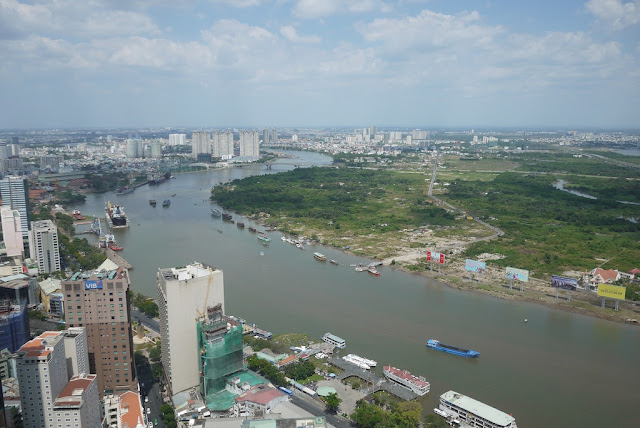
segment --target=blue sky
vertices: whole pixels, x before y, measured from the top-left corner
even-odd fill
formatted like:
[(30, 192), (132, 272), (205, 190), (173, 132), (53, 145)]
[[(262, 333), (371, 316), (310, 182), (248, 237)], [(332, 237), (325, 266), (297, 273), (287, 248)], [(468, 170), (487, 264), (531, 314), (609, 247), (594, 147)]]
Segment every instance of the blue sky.
[(513, 127), (561, 127), (640, 128), (640, 0), (489, 0), (485, 1), (413, 0), (0, 0), (0, 128), (103, 127), (199, 127), (330, 126)]

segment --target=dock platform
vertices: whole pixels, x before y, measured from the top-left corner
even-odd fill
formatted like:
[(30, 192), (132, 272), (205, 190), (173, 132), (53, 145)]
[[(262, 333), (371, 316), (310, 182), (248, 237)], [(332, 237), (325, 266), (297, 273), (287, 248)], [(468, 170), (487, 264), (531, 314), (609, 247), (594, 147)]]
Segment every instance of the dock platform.
[(133, 270), (133, 266), (122, 257), (118, 254), (112, 250), (108, 248), (105, 249), (108, 258), (120, 267), (123, 267), (129, 270)]
[(419, 397), (418, 395), (408, 389), (398, 385), (397, 384), (379, 376), (372, 372), (361, 368), (351, 363), (345, 361), (340, 358), (333, 357), (328, 362), (344, 371), (337, 377), (341, 381), (349, 377), (355, 376), (373, 385), (371, 392), (372, 393), (379, 391), (385, 391), (403, 400), (408, 401), (413, 400)]

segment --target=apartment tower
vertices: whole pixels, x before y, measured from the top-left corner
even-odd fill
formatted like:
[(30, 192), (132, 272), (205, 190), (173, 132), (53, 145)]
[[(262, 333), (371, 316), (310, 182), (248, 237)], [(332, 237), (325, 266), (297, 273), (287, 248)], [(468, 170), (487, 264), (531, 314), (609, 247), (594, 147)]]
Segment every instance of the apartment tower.
[(136, 391), (137, 383), (134, 361), (129, 298), (130, 280), (127, 269), (119, 268), (116, 270), (106, 271), (76, 272), (68, 279), (62, 282), (62, 290), (66, 312), (66, 324), (71, 327), (85, 327), (87, 331), (89, 359), (89, 371), (96, 374), (98, 379), (98, 391), (101, 396), (127, 390)]
[(61, 263), (58, 240), (57, 228), (51, 220), (43, 220), (41, 221), (31, 222), (31, 229), (29, 232), (29, 239), (30, 257), (38, 262), (38, 273), (41, 274), (55, 272), (61, 270)]
[(24, 243), (28, 242), (29, 220), (28, 214), (30, 210), (28, 196), (28, 186), (27, 181), (25, 178), (13, 176), (8, 176), (0, 180), (0, 194), (2, 201), (2, 206), (6, 206), (18, 211), (20, 214), (21, 227), (22, 231), (23, 247), (25, 247)]
[(199, 356), (197, 326), (197, 321), (205, 317), (207, 307), (213, 307), (219, 304), (224, 311), (224, 292), (223, 271), (195, 262), (183, 268), (160, 268), (157, 274), (158, 302), (160, 317), (160, 325), (162, 344), (162, 362), (165, 374), (171, 393), (175, 394), (190, 388), (199, 386)]

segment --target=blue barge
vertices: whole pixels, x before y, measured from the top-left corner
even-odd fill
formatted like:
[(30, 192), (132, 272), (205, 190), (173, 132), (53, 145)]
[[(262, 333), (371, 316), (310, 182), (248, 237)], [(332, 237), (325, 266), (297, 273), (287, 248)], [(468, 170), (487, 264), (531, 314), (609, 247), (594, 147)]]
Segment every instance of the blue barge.
[(476, 351), (443, 344), (438, 341), (439, 340), (431, 339), (427, 341), (426, 346), (429, 348), (448, 353), (460, 356), (472, 358), (476, 358), (481, 354)]

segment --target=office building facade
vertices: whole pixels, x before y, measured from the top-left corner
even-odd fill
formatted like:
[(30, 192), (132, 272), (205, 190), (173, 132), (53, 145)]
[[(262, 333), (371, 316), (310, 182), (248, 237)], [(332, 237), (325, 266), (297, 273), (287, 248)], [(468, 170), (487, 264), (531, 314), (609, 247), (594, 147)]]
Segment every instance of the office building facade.
[(22, 225), (20, 212), (8, 206), (2, 206), (0, 209), (0, 214), (2, 225), (3, 238), (8, 257), (18, 257), (23, 258), (24, 252), (24, 245), (22, 231)]
[(0, 180), (0, 194), (2, 201), (2, 206), (6, 206), (18, 211), (20, 214), (21, 227), (22, 231), (23, 247), (27, 244), (29, 233), (29, 213), (30, 209), (28, 195), (28, 184), (26, 178), (14, 176), (8, 176)]
[(71, 327), (85, 327), (87, 331), (89, 358), (89, 371), (96, 374), (98, 378), (98, 390), (101, 398), (105, 392), (109, 394), (129, 390), (136, 390), (137, 383), (133, 352), (133, 344), (130, 317), (130, 299), (129, 295), (130, 281), (127, 269), (119, 268), (111, 271), (76, 272), (68, 279), (62, 282), (62, 291), (67, 325)]
[(220, 305), (224, 311), (224, 284), (223, 271), (195, 262), (183, 268), (160, 268), (157, 273), (158, 307), (159, 305), (162, 354), (162, 362), (166, 379), (172, 395), (199, 385), (200, 378), (198, 366), (199, 362), (198, 337), (196, 325), (198, 320), (206, 316), (206, 307)]

